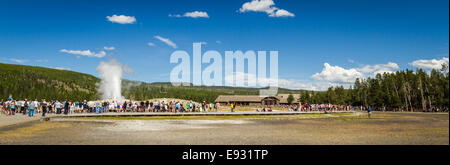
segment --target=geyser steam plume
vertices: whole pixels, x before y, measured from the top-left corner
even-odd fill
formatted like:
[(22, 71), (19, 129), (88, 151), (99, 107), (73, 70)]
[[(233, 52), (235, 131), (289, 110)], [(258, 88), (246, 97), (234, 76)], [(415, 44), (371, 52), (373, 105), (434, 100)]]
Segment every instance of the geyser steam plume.
[(128, 72), (130, 69), (125, 66), (124, 66), (116, 60), (114, 59), (109, 60), (111, 61), (106, 62), (102, 61), (97, 67), (96, 69), (99, 73), (101, 80), (99, 90), (102, 96), (102, 99), (124, 99), (124, 98), (121, 94), (121, 86), (123, 71)]

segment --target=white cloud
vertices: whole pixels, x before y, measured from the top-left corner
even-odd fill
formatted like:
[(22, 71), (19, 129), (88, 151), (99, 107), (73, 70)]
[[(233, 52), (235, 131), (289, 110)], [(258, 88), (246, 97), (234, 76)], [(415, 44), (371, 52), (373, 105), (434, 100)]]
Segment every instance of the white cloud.
[(296, 16), (292, 13), (286, 10), (277, 8), (274, 3), (273, 0), (252, 0), (251, 2), (247, 2), (243, 4), (241, 8), (239, 10), (241, 13), (246, 12), (263, 12), (267, 13), (269, 17), (292, 17)]
[(111, 47), (104, 46), (104, 50), (109, 50), (107, 51), (115, 50), (115, 47), (111, 46)]
[(150, 46), (155, 46), (155, 44), (151, 42), (148, 42), (147, 45)]
[(9, 60), (20, 64), (24, 64), (25, 63), (29, 61), (25, 59), (20, 59), (10, 58)]
[(260, 12), (273, 13), (276, 8), (274, 5), (276, 4), (271, 0), (252, 0), (251, 2), (247, 2), (243, 4), (241, 8), (239, 9), (241, 13), (242, 12), (249, 12), (247, 11)]
[(168, 38), (164, 38), (159, 36), (154, 36), (155, 38), (161, 41), (174, 48), (177, 48), (177, 45), (169, 39)]
[(114, 16), (108, 16), (106, 17), (110, 22), (122, 24), (131, 24), (136, 22), (136, 20), (134, 16), (117, 15), (112, 15)]
[(198, 18), (209, 18), (209, 16), (207, 12), (201, 11), (195, 11), (191, 12), (187, 12), (182, 15), (178, 14), (172, 15), (173, 14), (169, 14), (169, 17), (176, 17), (178, 18), (183, 17)]
[(195, 12), (187, 12), (183, 15), (184, 17), (199, 18), (199, 17), (204, 18), (209, 18), (209, 14), (208, 16), (207, 12), (197, 11), (193, 11)]
[(219, 41), (216, 41), (217, 44), (221, 44), (222, 42), (218, 40)]
[(292, 13), (288, 11), (283, 9), (281, 9), (277, 10), (275, 13), (271, 13), (270, 12), (269, 17), (292, 17), (296, 16)]
[(367, 65), (359, 68), (354, 68), (346, 69), (339, 66), (332, 66), (328, 63), (324, 63), (324, 67), (322, 71), (322, 72), (312, 75), (312, 79), (327, 81), (327, 82), (340, 84), (341, 83), (347, 84), (352, 83), (354, 82), (356, 78), (362, 78), (373, 77), (378, 73), (382, 74), (386, 72), (387, 73), (391, 73), (398, 69), (400, 69), (399, 68), (398, 64), (391, 62), (389, 62), (386, 64)]
[(66, 70), (71, 71), (71, 69), (62, 67), (53, 67), (53, 69), (62, 70)]
[(71, 50), (61, 49), (60, 52), (76, 55), (78, 55), (90, 57), (94, 57), (101, 58), (105, 56), (106, 55), (105, 51), (101, 51), (98, 53), (92, 52), (89, 50)]
[(449, 58), (447, 57), (443, 57), (443, 58), (439, 60), (439, 59), (424, 60), (424, 59), (414, 61), (410, 63), (409, 64), (413, 66), (418, 68), (429, 69), (440, 69), (442, 68), (442, 64), (449, 64)]
[(391, 73), (395, 70), (399, 69), (399, 68), (398, 64), (392, 62), (388, 62), (387, 64), (367, 65), (361, 68), (356, 69), (361, 72), (366, 73), (367, 76), (371, 76), (373, 77), (377, 74), (379, 73), (382, 74), (386, 72), (387, 73)]
[(360, 72), (353, 68), (354, 69), (345, 69), (341, 67), (337, 66), (332, 66), (328, 63), (324, 63), (324, 67), (322, 71), (322, 72), (312, 75), (312, 79), (313, 78), (317, 80), (323, 80), (331, 82), (338, 82), (349, 83), (353, 82), (357, 78), (363, 77), (364, 75)]

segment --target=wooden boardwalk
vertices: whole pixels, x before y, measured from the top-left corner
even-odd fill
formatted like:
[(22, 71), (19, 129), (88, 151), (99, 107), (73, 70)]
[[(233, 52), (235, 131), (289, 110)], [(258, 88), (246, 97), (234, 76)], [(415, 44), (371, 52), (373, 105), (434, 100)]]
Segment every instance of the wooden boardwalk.
[[(73, 114), (65, 115), (51, 116), (54, 117), (110, 117), (129, 116), (127, 117), (134, 116), (237, 116), (260, 115), (291, 115), (314, 114), (322, 114), (326, 112), (318, 111), (304, 112), (282, 111), (265, 112), (247, 111), (241, 111), (239, 112), (185, 112), (181, 113), (179, 112), (175, 113), (171, 112), (137, 112), (113, 113), (115, 112), (109, 113), (101, 113), (97, 114), (93, 113), (89, 113)], [(333, 112), (327, 112), (330, 113), (338, 113), (355, 112), (353, 111), (337, 111)]]

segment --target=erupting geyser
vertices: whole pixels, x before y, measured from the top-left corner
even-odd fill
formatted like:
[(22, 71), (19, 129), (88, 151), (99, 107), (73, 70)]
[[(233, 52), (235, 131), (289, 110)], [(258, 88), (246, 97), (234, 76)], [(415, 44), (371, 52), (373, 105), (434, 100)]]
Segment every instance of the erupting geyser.
[(129, 70), (116, 60), (114, 59), (109, 60), (111, 61), (106, 62), (102, 61), (97, 68), (96, 68), (99, 73), (101, 80), (99, 90), (100, 94), (101, 92), (102, 99), (124, 99), (124, 98), (121, 94), (121, 87), (122, 77), (124, 70)]

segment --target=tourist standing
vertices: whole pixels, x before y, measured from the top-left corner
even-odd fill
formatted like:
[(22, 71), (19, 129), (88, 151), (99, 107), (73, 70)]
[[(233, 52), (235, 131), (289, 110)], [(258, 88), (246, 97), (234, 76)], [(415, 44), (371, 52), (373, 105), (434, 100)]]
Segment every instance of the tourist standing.
[(33, 102), (35, 105), (35, 111), (33, 113), (34, 116), (34, 113), (37, 113), (35, 112), (40, 113), (39, 101), (38, 103), (37, 99), (36, 98)]
[(31, 101), (29, 105), (29, 115), (28, 113), (29, 117), (35, 116), (34, 115), (35, 110), (37, 107), (37, 105), (35, 101)]
[(102, 105), (103, 107), (103, 113), (106, 113), (108, 110), (108, 105), (107, 101), (104, 101)]
[(61, 103), (57, 100), (54, 104), (56, 110), (56, 114), (60, 114), (61, 112)]
[(25, 115), (27, 110), (29, 107), (29, 103), (26, 98), (24, 102), (22, 102), (23, 106), (22, 109), (23, 107), (23, 114)]
[(71, 102), (70, 103), (70, 112), (69, 110), (70, 114), (73, 114), (75, 110), (75, 104)]
[(10, 113), (11, 115), (15, 115), (16, 105), (16, 103), (13, 99), (11, 102), (10, 109)]
[(18, 101), (17, 108), (19, 111), (19, 113), (23, 113), (21, 114), (26, 115), (26, 110), (24, 110), (24, 102), (25, 101), (22, 100)]
[(69, 101), (65, 101), (64, 108), (64, 114), (67, 115), (68, 115), (69, 111), (69, 107), (70, 105)]
[(367, 110), (368, 114), (368, 118), (370, 119), (371, 117), (372, 106), (371, 108), (370, 106)]
[(48, 106), (44, 98), (41, 103), (42, 111), (42, 116), (45, 117), (45, 115), (47, 112), (47, 106)]
[(101, 103), (98, 101), (96, 101), (95, 104), (95, 113), (98, 114), (100, 113), (100, 107)]
[(231, 112), (234, 112), (234, 104), (232, 102), (230, 106), (231, 108)]

